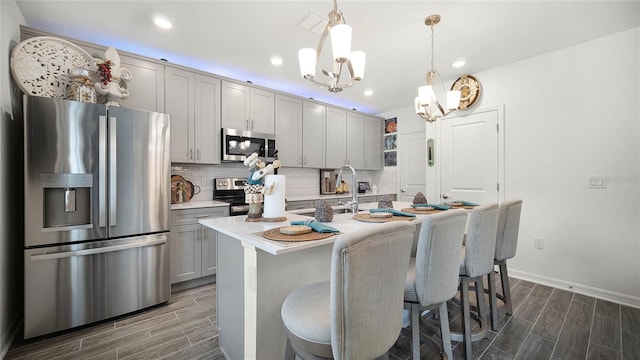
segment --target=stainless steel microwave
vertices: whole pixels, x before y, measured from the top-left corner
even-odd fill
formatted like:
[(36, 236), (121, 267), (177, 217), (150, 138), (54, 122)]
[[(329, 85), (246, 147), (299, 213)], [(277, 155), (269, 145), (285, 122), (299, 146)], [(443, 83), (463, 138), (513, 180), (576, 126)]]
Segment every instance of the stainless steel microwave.
[(257, 152), (259, 158), (266, 162), (270, 162), (275, 159), (276, 151), (275, 135), (230, 129), (224, 128), (222, 132), (222, 161), (244, 161), (247, 156)]

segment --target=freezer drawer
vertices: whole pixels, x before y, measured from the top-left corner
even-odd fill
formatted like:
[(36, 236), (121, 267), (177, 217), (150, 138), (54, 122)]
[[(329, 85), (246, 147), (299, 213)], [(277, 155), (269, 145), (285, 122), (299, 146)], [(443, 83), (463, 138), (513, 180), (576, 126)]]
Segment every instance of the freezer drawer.
[(131, 312), (168, 301), (170, 297), (170, 288), (168, 254), (168, 233), (154, 235), (134, 237), (123, 239), (25, 250), (25, 322), (24, 326), (25, 338), (30, 338), (98, 321)]

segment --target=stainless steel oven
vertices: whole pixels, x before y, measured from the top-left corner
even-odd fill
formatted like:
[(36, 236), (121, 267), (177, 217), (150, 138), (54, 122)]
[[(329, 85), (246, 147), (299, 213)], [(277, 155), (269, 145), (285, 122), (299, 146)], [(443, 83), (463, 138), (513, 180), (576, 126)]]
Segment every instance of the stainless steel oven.
[(249, 209), (249, 205), (245, 203), (245, 197), (244, 188), (246, 183), (246, 179), (236, 178), (216, 178), (214, 181), (213, 200), (221, 201), (229, 203), (229, 216), (246, 215)]
[(253, 153), (257, 153), (258, 157), (263, 161), (270, 162), (274, 160), (276, 148), (275, 135), (230, 129), (225, 128), (222, 132), (222, 161), (244, 161), (247, 156)]

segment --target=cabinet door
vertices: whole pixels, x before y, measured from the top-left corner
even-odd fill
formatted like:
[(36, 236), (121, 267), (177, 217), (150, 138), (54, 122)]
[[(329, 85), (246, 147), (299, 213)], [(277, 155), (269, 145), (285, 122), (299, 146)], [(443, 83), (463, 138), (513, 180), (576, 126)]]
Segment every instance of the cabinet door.
[(274, 134), (275, 113), (274, 109), (275, 99), (274, 101), (275, 95), (273, 92), (255, 88), (251, 88), (250, 105), (250, 129), (255, 132), (267, 134)]
[(207, 227), (202, 226), (202, 276), (206, 276), (216, 274), (217, 266), (217, 262), (216, 258), (217, 254), (217, 232)]
[(219, 164), (221, 161), (221, 119), (220, 121), (221, 111), (220, 107), (221, 99), (220, 89), (221, 87), (221, 80), (213, 77), (196, 74), (195, 79), (195, 125), (194, 129), (195, 151), (195, 162), (206, 164)]
[[(364, 157), (365, 149), (364, 139), (365, 135), (364, 126), (364, 115), (362, 114), (349, 112), (347, 113), (346, 132), (346, 155), (347, 163), (356, 169), (364, 169), (365, 165)], [(357, 191), (357, 189), (353, 189), (352, 191)]]
[(164, 95), (164, 65), (142, 60), (132, 57), (120, 55), (121, 63), (121, 67), (129, 70), (132, 74), (132, 80), (126, 83), (126, 88), (129, 92), (129, 97), (120, 101), (121, 105), (125, 107), (150, 111), (159, 112), (165, 112)]
[(346, 152), (347, 136), (346, 132), (347, 120), (347, 111), (340, 109), (331, 107), (327, 107), (326, 134), (326, 146), (325, 155), (326, 153), (325, 163), (327, 168), (341, 168), (346, 162)]
[(275, 123), (276, 147), (278, 150), (278, 156), (283, 166), (290, 167), (302, 167), (302, 148), (303, 144), (302, 140), (303, 136), (302, 123), (302, 99), (276, 94), (275, 101)]
[(325, 115), (326, 107), (320, 104), (304, 101), (303, 104), (303, 167), (324, 168), (325, 166)]
[(194, 74), (184, 70), (170, 67), (166, 67), (166, 111), (170, 115), (171, 127), (171, 162), (194, 162), (194, 128), (195, 124), (194, 117)]
[(194, 279), (200, 277), (202, 272), (201, 257), (201, 232), (202, 226), (199, 224), (194, 224), (190, 225), (182, 225), (173, 227), (170, 234), (170, 276), (172, 284), (183, 281)]
[(222, 81), (222, 127), (224, 128), (235, 129), (245, 131), (250, 130), (250, 106), (249, 108), (251, 87), (227, 81)]
[(383, 152), (382, 148), (383, 140), (383, 123), (382, 119), (367, 116), (365, 119), (364, 139), (365, 159), (365, 169), (370, 170), (382, 170), (383, 158)]

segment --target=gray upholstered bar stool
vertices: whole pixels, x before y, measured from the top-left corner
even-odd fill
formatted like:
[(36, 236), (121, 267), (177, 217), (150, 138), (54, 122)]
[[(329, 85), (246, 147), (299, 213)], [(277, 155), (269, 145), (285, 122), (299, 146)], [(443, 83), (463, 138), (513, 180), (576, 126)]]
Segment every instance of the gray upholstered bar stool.
[(520, 199), (514, 199), (500, 203), (494, 259), (494, 265), (498, 265), (500, 273), (502, 291), (502, 295), (496, 295), (495, 286), (495, 276), (493, 271), (490, 272), (488, 281), (490, 297), (490, 304), (492, 327), (494, 331), (498, 331), (497, 304), (498, 297), (504, 302), (507, 314), (513, 314), (509, 282), (506, 261), (514, 257), (516, 253), (522, 202)]
[[(460, 268), (460, 296), (462, 315), (462, 334), (452, 333), (452, 339), (464, 342), (464, 348), (466, 359), (472, 359), (472, 342), (484, 338), (488, 330), (487, 325), (487, 309), (485, 303), (483, 287), (483, 277), (493, 271), (493, 261), (495, 249), (498, 215), (498, 203), (476, 206), (470, 213), (465, 245), (462, 249)], [(469, 293), (469, 283), (474, 284), (478, 308), (478, 320), (481, 326), (475, 333), (471, 333), (471, 315)]]
[(447, 301), (455, 296), (458, 288), (460, 251), (464, 235), (467, 218), (467, 213), (463, 210), (453, 210), (423, 217), (417, 247), (416, 256), (411, 258), (407, 275), (404, 298), (405, 304), (410, 306), (412, 337), (412, 347), (413, 359), (420, 359), (420, 325), (419, 316), (422, 310), (438, 308), (439, 314), (442, 351), (446, 354), (448, 359), (453, 359), (452, 353), (447, 306)]
[(330, 281), (312, 284), (297, 289), (287, 296), (281, 308), (281, 314), (287, 339), (285, 359), (294, 359), (296, 355), (304, 359), (334, 358), (339, 359), (371, 359), (387, 356), (387, 352), (399, 335), (402, 325), (403, 293), (415, 228), (414, 222), (398, 221), (374, 225), (364, 230), (340, 236), (333, 245)]

